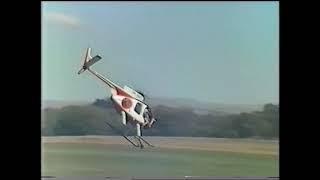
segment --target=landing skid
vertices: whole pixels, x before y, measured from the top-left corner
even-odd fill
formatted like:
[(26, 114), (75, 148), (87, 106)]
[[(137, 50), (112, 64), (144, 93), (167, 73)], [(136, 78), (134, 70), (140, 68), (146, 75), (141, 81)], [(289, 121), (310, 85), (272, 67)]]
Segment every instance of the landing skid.
[(122, 131), (117, 128), (116, 128), (109, 123), (107, 122), (105, 123), (112, 129), (118, 133), (134, 146), (136, 147), (140, 147), (142, 150), (144, 147), (144, 146), (142, 142), (143, 142), (149, 146), (151, 147), (155, 147), (155, 146), (151, 144), (144, 139), (140, 136), (132, 136), (137, 139), (138, 143), (135, 143), (126, 136)]
[(151, 144), (144, 139), (140, 136), (134, 136), (137, 138), (141, 140), (146, 144), (151, 147), (155, 147), (155, 146)]

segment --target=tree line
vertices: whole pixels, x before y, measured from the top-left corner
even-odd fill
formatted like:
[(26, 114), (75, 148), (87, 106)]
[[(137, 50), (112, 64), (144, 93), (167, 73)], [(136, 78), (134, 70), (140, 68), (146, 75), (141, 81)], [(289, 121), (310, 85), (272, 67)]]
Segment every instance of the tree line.
[[(245, 113), (224, 115), (218, 115), (213, 113), (207, 114), (196, 114), (192, 108), (174, 108), (161, 105), (154, 107), (153, 110), (158, 120), (152, 129), (143, 130), (143, 135), (148, 136), (182, 136), (205, 137), (232, 138), (249, 138), (253, 137), (264, 138), (278, 138), (279, 134), (279, 106), (272, 104), (265, 104), (262, 110), (249, 113)], [(97, 99), (93, 104), (82, 106), (68, 106), (58, 109), (54, 109), (48, 108), (43, 110), (42, 125), (42, 136), (75, 135), (117, 135), (114, 131), (107, 126), (105, 122), (106, 121), (123, 130), (128, 135), (135, 135), (134, 127), (129, 128), (121, 124), (121, 117), (113, 108), (111, 101), (107, 99)]]

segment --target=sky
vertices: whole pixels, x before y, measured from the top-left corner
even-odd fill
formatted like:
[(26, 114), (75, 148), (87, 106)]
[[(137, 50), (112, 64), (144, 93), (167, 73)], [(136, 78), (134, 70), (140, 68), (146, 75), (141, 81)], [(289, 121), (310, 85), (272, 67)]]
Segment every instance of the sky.
[(78, 75), (79, 70), (87, 47), (92, 47), (92, 56), (98, 54), (103, 58), (91, 68), (122, 86), (126, 85), (135, 89), (143, 91), (150, 97), (182, 98), (195, 99), (206, 102), (233, 104), (250, 104), (279, 103), (279, 2), (233, 2), (228, 2), (42, 2), (42, 100), (89, 101), (110, 96), (110, 89), (88, 72)]

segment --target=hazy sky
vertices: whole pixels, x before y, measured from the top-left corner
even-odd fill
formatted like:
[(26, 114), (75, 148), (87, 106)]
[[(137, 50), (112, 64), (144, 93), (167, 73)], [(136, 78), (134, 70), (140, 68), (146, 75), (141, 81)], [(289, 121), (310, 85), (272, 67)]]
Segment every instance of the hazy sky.
[(44, 2), (42, 6), (42, 98), (46, 100), (92, 100), (105, 97), (110, 95), (110, 90), (89, 73), (77, 74), (84, 57), (85, 50), (88, 46), (92, 47), (92, 55), (100, 54), (103, 59), (92, 67), (122, 86), (126, 85), (144, 91), (148, 96), (190, 98), (209, 102), (247, 104), (278, 102), (279, 90), (279, 4), (275, 2), (89, 2)]

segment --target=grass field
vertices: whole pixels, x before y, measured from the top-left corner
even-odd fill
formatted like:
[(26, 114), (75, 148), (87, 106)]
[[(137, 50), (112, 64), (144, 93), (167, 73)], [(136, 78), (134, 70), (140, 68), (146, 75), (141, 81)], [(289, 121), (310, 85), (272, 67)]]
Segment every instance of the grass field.
[(278, 141), (244, 140), (218, 139), (212, 138), (177, 138), (145, 137), (151, 142), (158, 147), (153, 148), (137, 149), (127, 144), (127, 142), (120, 137), (53, 137), (55, 138), (42, 137), (42, 176), (137, 176), (141, 177), (152, 176), (160, 177), (171, 176), (177, 177), (186, 176), (278, 176)]

